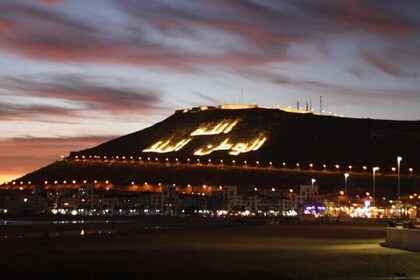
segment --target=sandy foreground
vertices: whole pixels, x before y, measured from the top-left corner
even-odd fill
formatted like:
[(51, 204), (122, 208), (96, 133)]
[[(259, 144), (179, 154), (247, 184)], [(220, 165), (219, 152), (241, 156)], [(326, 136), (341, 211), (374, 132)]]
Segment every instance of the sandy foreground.
[[(0, 279), (181, 279), (420, 279), (420, 254), (401, 250), (386, 248), (380, 245), (385, 239), (385, 228), (384, 224), (304, 223), (286, 221), (273, 225), (244, 222), (203, 220), (191, 218), (132, 221), (122, 223), (61, 225), (49, 226), (41, 225), (33, 226), (0, 226), (0, 233), (4, 234), (0, 242)], [(48, 237), (17, 238), (17, 232), (38, 232), (44, 228), (52, 233)], [(56, 230), (80, 232), (83, 228), (85, 235), (55, 236)]]

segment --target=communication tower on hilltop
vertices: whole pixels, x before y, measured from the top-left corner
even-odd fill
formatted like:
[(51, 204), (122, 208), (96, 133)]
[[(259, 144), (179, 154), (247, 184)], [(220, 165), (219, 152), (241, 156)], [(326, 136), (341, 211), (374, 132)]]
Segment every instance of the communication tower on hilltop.
[(324, 113), (323, 112), (322, 105), (322, 96), (320, 96), (320, 114)]

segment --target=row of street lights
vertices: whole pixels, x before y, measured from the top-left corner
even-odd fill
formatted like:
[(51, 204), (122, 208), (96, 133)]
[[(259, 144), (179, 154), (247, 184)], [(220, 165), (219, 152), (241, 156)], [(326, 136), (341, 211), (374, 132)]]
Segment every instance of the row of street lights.
[[(372, 176), (373, 190), (372, 195), (373, 199), (373, 203), (374, 203), (376, 196), (376, 186), (375, 177), (376, 173), (379, 169), (379, 167), (373, 167), (372, 170)], [(401, 155), (397, 157), (398, 175), (397, 193), (398, 201), (400, 198), (400, 167), (402, 159)], [(344, 173), (345, 185), (345, 192), (344, 190), (345, 195), (348, 195), (347, 181), (349, 176), (349, 173)], [(314, 179), (311, 180), (314, 181)]]
[[(124, 161), (129, 160), (133, 161), (135, 160), (149, 162), (153, 162), (153, 158), (149, 157), (145, 159), (141, 157), (136, 158), (133, 156), (128, 157), (124, 156), (112, 156), (110, 159), (106, 156), (75, 156), (74, 159), (77, 160), (93, 160), (97, 159), (109, 160), (120, 160)], [(398, 176), (400, 176), (401, 171), (400, 167), (401, 157), (397, 157)], [(334, 164), (332, 168), (338, 171), (343, 167), (338, 164)], [(260, 167), (264, 167), (259, 160), (255, 161), (255, 166)], [(291, 169), (290, 167), (288, 168), (286, 162), (282, 162), (281, 166), (285, 169)], [(313, 163), (309, 163), (309, 170), (315, 170), (315, 166)], [(348, 164), (348, 172), (353, 172), (353, 166)], [(177, 158), (175, 158), (175, 164), (182, 164), (182, 162)], [(216, 162), (211, 159), (207, 159), (208, 165)], [(327, 171), (327, 164), (322, 164), (323, 171)], [(243, 162), (243, 166), (248, 166), (249, 162), (245, 159)], [(268, 162), (268, 167), (275, 167), (272, 161)], [(196, 162), (198, 164), (202, 164), (202, 160), (197, 157)], [(193, 161), (189, 158), (186, 159), (187, 164), (191, 164)], [(296, 163), (295, 165), (297, 169), (301, 168), (301, 163)], [(231, 162), (233, 166), (239, 163), (234, 159)], [(363, 171), (368, 171), (368, 166), (362, 166)], [(414, 168), (408, 168), (409, 173), (414, 173)], [(165, 158), (165, 163), (169, 163), (171, 162), (169, 158)], [(226, 163), (222, 158), (219, 164), (223, 165)], [(154, 158), (154, 162), (159, 163), (159, 158)], [(397, 168), (393, 167), (391, 169), (394, 173)], [(64, 155), (60, 157), (64, 160)]]

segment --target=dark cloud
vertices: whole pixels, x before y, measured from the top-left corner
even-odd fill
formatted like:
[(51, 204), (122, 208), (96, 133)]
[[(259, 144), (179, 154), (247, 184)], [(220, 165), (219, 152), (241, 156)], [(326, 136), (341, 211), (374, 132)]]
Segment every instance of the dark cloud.
[[(6, 106), (5, 102), (0, 110), (0, 117), (4, 118), (20, 118), (29, 117), (35, 115), (41, 115), (65, 117), (76, 117), (85, 112), (95, 112), (109, 114), (122, 114), (141, 113), (145, 114), (152, 113), (159, 109), (160, 93), (153, 90), (138, 87), (132, 88), (125, 86), (118, 88), (105, 85), (108, 79), (105, 77), (97, 77), (74, 74), (46, 75), (19, 77), (6, 77), (0, 78), (0, 88), (13, 93), (13, 96), (30, 97), (35, 97), (44, 105), (34, 104), (26, 104), (9, 102)], [(45, 105), (41, 102), (55, 98), (57, 104), (64, 103), (70, 104), (73, 106)], [(123, 85), (126, 81), (114, 81), (119, 85)]]

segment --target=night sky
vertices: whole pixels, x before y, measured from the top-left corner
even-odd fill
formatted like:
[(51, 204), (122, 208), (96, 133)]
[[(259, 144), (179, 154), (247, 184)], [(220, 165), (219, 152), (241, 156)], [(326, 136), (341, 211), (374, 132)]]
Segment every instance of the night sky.
[(323, 95), (323, 107), (326, 111), (349, 117), (412, 120), (420, 120), (420, 80), (420, 1), (381, 1), (272, 1), (178, 0), (122, 1), (50, 0), (38, 1), (0, 0), (0, 182), (8, 181), (60, 158), (71, 151), (90, 147), (115, 137), (145, 128), (170, 115), (176, 109), (201, 105), (212, 105), (243, 102), (273, 107), (295, 106), (298, 99), (302, 106), (311, 99), (315, 111), (319, 111), (319, 96)]

